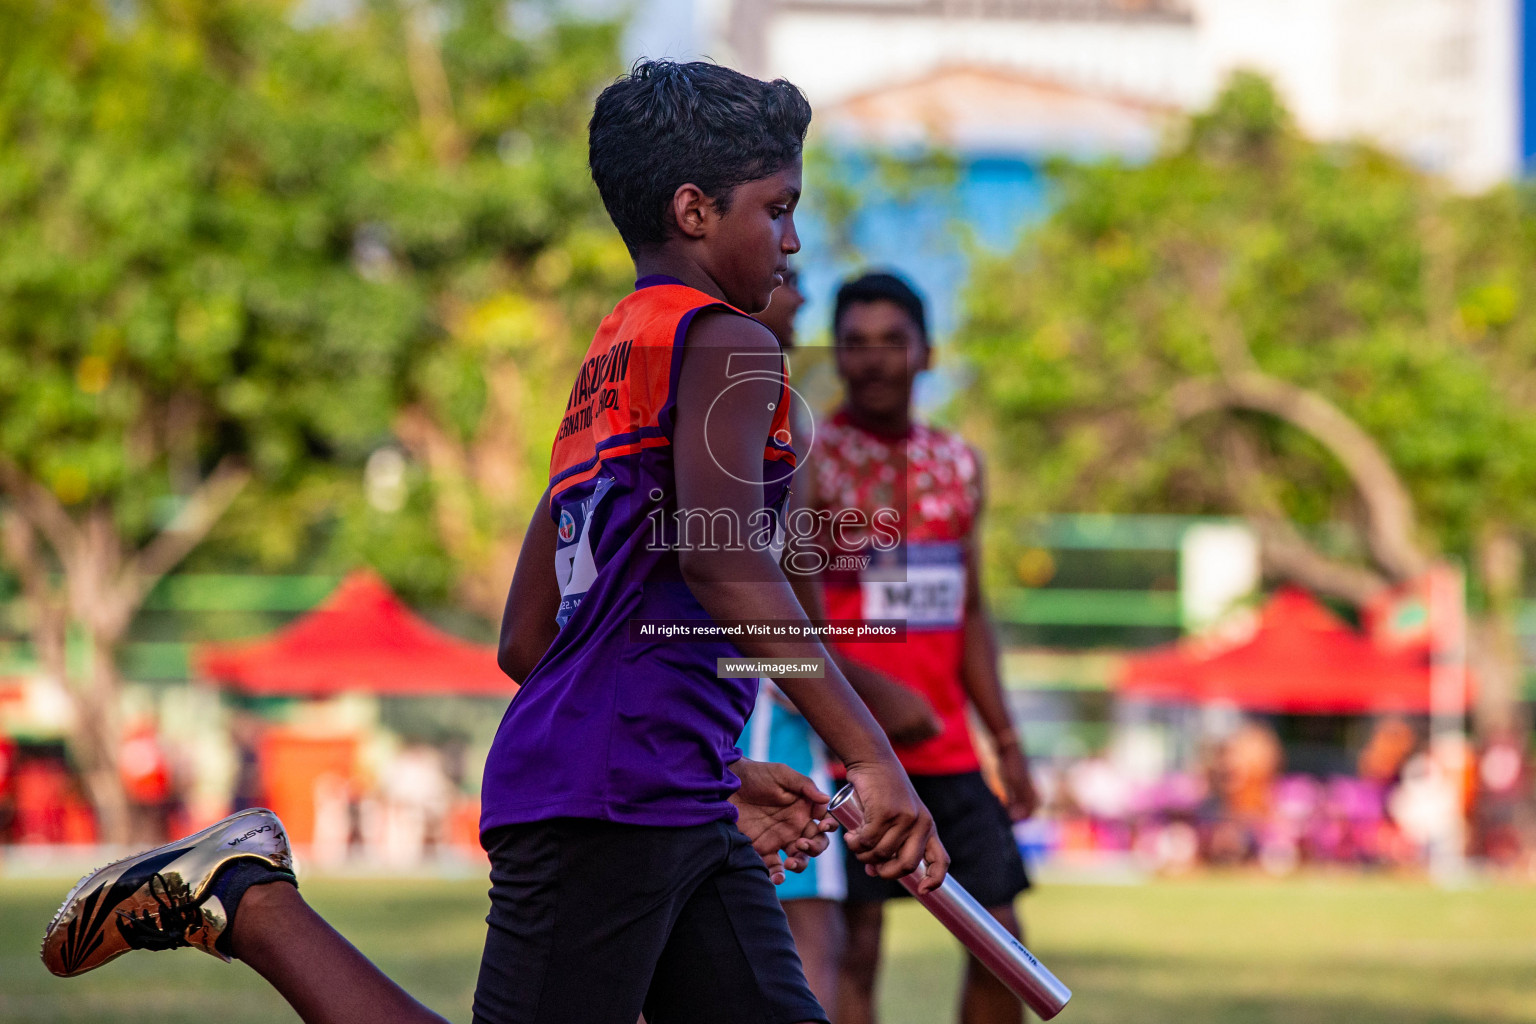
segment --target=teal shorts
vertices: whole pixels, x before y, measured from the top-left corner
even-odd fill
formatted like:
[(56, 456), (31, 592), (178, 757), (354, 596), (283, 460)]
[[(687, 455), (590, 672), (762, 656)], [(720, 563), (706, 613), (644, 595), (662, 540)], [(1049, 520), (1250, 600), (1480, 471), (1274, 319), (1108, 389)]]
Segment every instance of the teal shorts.
[[(825, 747), (802, 715), (798, 713), (770, 680), (762, 679), (756, 705), (737, 745), (752, 760), (783, 763), (809, 777), (826, 793), (835, 793), (834, 784), (829, 772)], [(846, 893), (846, 877), (843, 861), (845, 850), (840, 834), (834, 834), (826, 851), (814, 858), (803, 873), (787, 872), (785, 881), (775, 889), (780, 900), (813, 899), (844, 900)]]

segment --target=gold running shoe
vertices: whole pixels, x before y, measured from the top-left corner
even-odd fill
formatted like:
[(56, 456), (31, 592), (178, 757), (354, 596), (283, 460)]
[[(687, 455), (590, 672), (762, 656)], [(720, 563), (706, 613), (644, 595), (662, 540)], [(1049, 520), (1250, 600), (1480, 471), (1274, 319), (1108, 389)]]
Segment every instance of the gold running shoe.
[(293, 858), (285, 829), (277, 816), (268, 809), (251, 809), (235, 814), (194, 835), (116, 862), (89, 874), (73, 887), (46, 929), (41, 952), (43, 962), (55, 976), (70, 977), (90, 971), (134, 949), (161, 950), (192, 946), (227, 961), (231, 958), (214, 947), (228, 923), (228, 915), (218, 897), (211, 892), (212, 883), (226, 866), (241, 859), (253, 859), (276, 871), (293, 872)]

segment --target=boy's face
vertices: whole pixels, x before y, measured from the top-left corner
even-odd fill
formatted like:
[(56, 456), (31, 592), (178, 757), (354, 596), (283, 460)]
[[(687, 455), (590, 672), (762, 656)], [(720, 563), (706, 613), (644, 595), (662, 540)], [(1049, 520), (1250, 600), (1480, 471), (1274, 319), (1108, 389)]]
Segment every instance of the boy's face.
[(799, 250), (800, 244), (792, 218), (801, 193), (801, 162), (797, 160), (771, 175), (736, 186), (726, 212), (720, 216), (707, 241), (710, 273), (731, 304), (751, 314), (767, 308), (773, 291), (783, 283), (783, 276), (788, 270), (788, 257)]
[(847, 402), (851, 410), (870, 419), (889, 420), (904, 415), (909, 408), (915, 375), (928, 366), (928, 347), (916, 324), (908, 313), (895, 303), (880, 300), (846, 306), (836, 327), (835, 350), (837, 371), (844, 384)]

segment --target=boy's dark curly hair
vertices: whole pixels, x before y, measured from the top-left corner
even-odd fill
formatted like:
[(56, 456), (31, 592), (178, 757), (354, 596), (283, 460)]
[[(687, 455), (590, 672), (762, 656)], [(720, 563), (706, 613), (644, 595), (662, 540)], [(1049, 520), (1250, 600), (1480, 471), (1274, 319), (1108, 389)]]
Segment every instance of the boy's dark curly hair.
[(589, 167), (606, 208), (632, 256), (640, 249), (664, 243), (669, 232), (667, 207), (679, 186), (692, 182), (726, 211), (735, 186), (775, 173), (799, 156), (811, 118), (811, 107), (799, 89), (784, 79), (765, 82), (718, 65), (704, 62), (656, 61), (641, 61), (599, 95), (589, 127)]

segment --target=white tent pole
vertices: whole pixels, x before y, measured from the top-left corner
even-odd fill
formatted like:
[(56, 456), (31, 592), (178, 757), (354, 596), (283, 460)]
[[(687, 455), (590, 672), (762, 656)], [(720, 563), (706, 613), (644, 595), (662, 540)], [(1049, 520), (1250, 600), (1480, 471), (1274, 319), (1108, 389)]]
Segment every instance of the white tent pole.
[(1441, 886), (1454, 887), (1465, 883), (1467, 876), (1467, 828), (1462, 796), (1465, 759), (1471, 756), (1467, 729), (1468, 697), (1466, 662), (1466, 608), (1465, 575), (1459, 566), (1446, 562), (1429, 570), (1431, 643), (1430, 690), (1431, 729), (1430, 759), (1447, 784), (1450, 796), (1441, 834), (1431, 843), (1429, 867), (1432, 879)]

